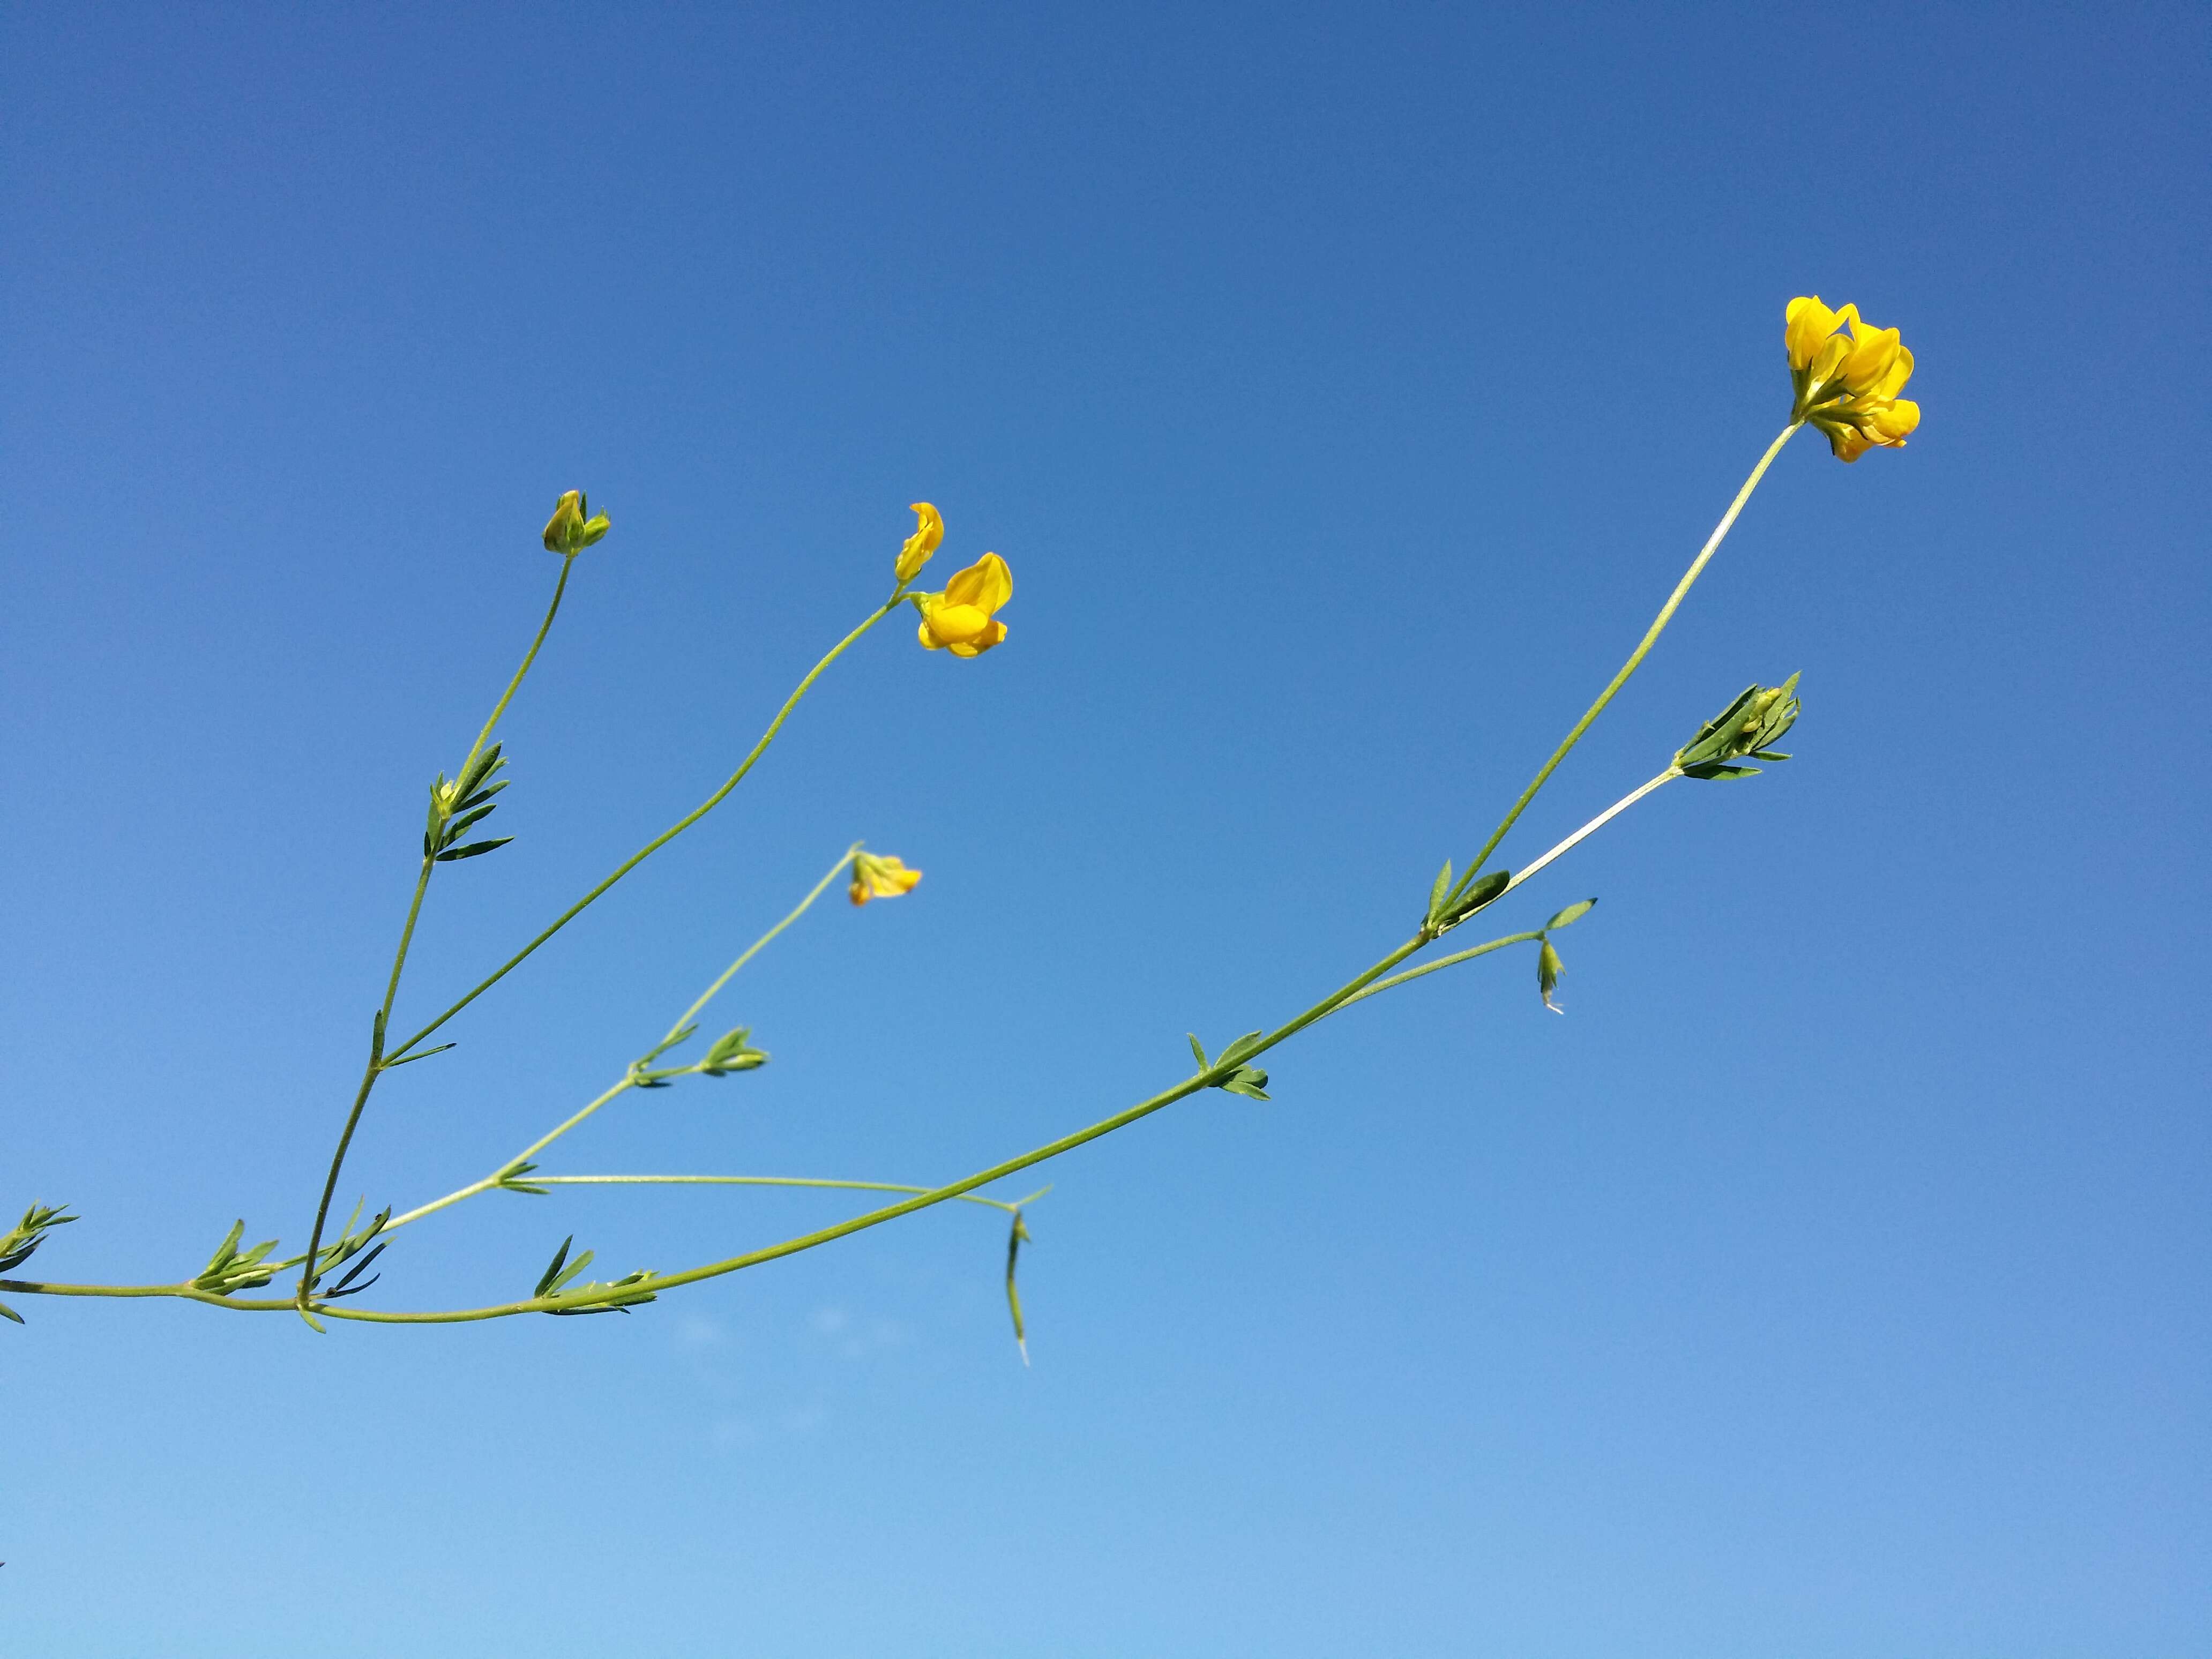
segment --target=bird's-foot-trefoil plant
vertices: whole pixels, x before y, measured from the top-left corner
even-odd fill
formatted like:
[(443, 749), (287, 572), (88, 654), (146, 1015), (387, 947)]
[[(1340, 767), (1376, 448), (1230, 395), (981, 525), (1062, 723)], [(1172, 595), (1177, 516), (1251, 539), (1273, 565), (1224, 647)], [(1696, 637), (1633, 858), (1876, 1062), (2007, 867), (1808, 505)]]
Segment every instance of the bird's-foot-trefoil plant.
[[(1913, 365), (1897, 333), (1803, 296), (1786, 307), (1784, 343), (1795, 396), (1787, 422), (1766, 449), (1626, 661), (1566, 734), (1462, 870), (1444, 862), (1407, 937), (1373, 963), (1283, 1023), (1237, 1036), (1213, 1051), (1191, 1034), (1194, 1069), (1158, 1092), (1083, 1127), (953, 1181), (916, 1184), (830, 1176), (549, 1173), (539, 1161), (568, 1132), (629, 1091), (665, 1088), (688, 1078), (726, 1079), (769, 1061), (744, 1026), (702, 1041), (701, 1017), (732, 977), (841, 879), (854, 906), (912, 893), (922, 872), (857, 843), (847, 848), (793, 908), (743, 953), (597, 1096), (477, 1179), (400, 1213), (386, 1205), (363, 1224), (359, 1203), (332, 1235), (331, 1218), (349, 1152), (385, 1076), (452, 1046), (430, 1041), (640, 865), (708, 815), (744, 780), (818, 678), (887, 617), (911, 605), (922, 647), (972, 659), (1005, 643), (1013, 584), (1007, 562), (988, 551), (932, 592), (915, 586), (945, 534), (937, 507), (916, 502), (917, 526), (893, 559), (894, 587), (803, 677), (734, 769), (696, 807), (642, 846), (450, 1006), (401, 1037), (392, 1024), (417, 921), (439, 870), (495, 852), (511, 838), (485, 833), (508, 780), (497, 728), (550, 632), (579, 557), (610, 532), (578, 490), (562, 495), (542, 542), (560, 561), (550, 603), (526, 653), (459, 766), (431, 783), (418, 870), (353, 1098), (345, 1109), (301, 1253), (280, 1256), (276, 1239), (246, 1246), (243, 1220), (232, 1224), (203, 1268), (181, 1278), (135, 1285), (81, 1284), (0, 1277), (6, 1295), (177, 1298), (234, 1311), (293, 1314), (320, 1331), (327, 1320), (398, 1326), (626, 1311), (664, 1293), (793, 1255), (950, 1200), (990, 1207), (1008, 1219), (1005, 1293), (1016, 1340), (1029, 1356), (1016, 1271), (1036, 1191), (1012, 1199), (986, 1189), (1208, 1089), (1265, 1102), (1270, 1077), (1259, 1061), (1309, 1026), (1414, 979), (1514, 946), (1534, 946), (1540, 1001), (1551, 1008), (1563, 965), (1553, 937), (1588, 914), (1595, 900), (1577, 899), (1534, 927), (1457, 950), (1431, 951), (1645, 797), (1675, 780), (1725, 781), (1753, 775), (1799, 715), (1796, 678), (1747, 687), (1649, 780), (1550, 848), (1511, 871), (1490, 860), (1539, 792), (1650, 653), (1785, 443), (1810, 424), (1847, 463), (1875, 447), (1901, 447), (1919, 422), (1918, 406), (1899, 398)], [(883, 1195), (890, 1201), (769, 1246), (672, 1271), (636, 1270), (607, 1280), (586, 1277), (595, 1257), (565, 1237), (541, 1273), (517, 1265), (515, 1300), (482, 1306), (407, 1310), (367, 1305), (360, 1299), (380, 1281), (372, 1269), (401, 1230), (487, 1193), (548, 1195), (561, 1188), (678, 1185), (830, 1188)], [(33, 1202), (0, 1241), (0, 1275), (12, 1274), (75, 1217), (64, 1206)], [(0, 1301), (0, 1314), (21, 1324), (21, 1313)]]

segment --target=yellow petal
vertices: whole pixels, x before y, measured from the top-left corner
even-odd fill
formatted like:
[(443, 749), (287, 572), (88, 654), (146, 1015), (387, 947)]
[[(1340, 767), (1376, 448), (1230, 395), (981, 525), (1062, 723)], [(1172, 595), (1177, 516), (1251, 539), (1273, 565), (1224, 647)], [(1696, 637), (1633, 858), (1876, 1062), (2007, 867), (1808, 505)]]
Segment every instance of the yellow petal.
[(936, 645), (957, 648), (971, 644), (991, 629), (992, 619), (982, 608), (970, 604), (946, 603), (941, 600), (931, 605), (922, 624), (926, 634), (933, 637)]
[(1901, 446), (1907, 436), (1917, 428), (1922, 416), (1918, 404), (1910, 400), (1899, 400), (1874, 412), (1869, 422), (1880, 435), (1880, 442)]
[(1909, 380), (1913, 371), (1913, 357), (1910, 349), (1900, 345), (1897, 356), (1875, 389), (1875, 395), (1884, 401), (1893, 400)]
[(1842, 334), (1834, 334), (1822, 342), (1811, 360), (1809, 379), (1815, 383), (1826, 382), (1832, 379), (1850, 353), (1850, 341)]
[(918, 517), (918, 530), (904, 542), (895, 564), (895, 576), (901, 584), (911, 581), (940, 544), (944, 532), (943, 521), (938, 509), (929, 502), (916, 502), (910, 506)]
[(1810, 365), (1824, 341), (1836, 330), (1840, 319), (1816, 296), (1802, 296), (1790, 300), (1785, 310), (1785, 347), (1792, 370), (1802, 370)]
[(994, 552), (987, 552), (976, 563), (955, 574), (948, 581), (943, 598), (951, 605), (977, 608), (987, 617), (1010, 600), (1013, 590), (1010, 570), (1005, 561)]
[(1855, 320), (1852, 328), (1853, 343), (1839, 370), (1841, 380), (1853, 392), (1864, 392), (1877, 386), (1892, 370), (1902, 349), (1898, 329), (1879, 329)]

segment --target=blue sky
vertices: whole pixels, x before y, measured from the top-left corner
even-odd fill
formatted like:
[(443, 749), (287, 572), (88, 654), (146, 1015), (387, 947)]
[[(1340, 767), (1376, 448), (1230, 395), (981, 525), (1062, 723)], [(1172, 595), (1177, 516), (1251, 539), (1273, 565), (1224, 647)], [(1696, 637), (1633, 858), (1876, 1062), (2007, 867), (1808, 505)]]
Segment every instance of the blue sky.
[[(181, 1278), (232, 1222), (301, 1243), (410, 880), (423, 784), (460, 756), (533, 627), (555, 573), (536, 530), (567, 487), (612, 515), (509, 722), (508, 848), (439, 879), (400, 1006), (426, 1017), (721, 777), (795, 678), (879, 596), (914, 499), (945, 508), (943, 572), (993, 548), (1016, 574), (1004, 649), (954, 663), (889, 624), (837, 667), (738, 795), (454, 1025), (461, 1046), (378, 1092), (345, 1188), (408, 1206), (478, 1176), (606, 1084), (856, 836), (927, 871), (910, 899), (811, 915), (724, 996), (775, 1061), (623, 1103), (547, 1166), (947, 1179), (1079, 1126), (1183, 1075), (1185, 1042), (1278, 1023), (1403, 938), (1440, 859), (1465, 856), (1620, 658), (1786, 411), (1781, 306), (1809, 291), (1905, 329), (1926, 422), (1907, 449), (1842, 467), (1801, 436), (1656, 655), (1505, 846), (1516, 864), (1642, 780), (1746, 681), (1805, 673), (1796, 761), (1750, 784), (1673, 786), (1504, 906), (1500, 932), (1589, 893), (1554, 1019), (1513, 954), (1368, 1002), (1274, 1054), (1270, 1104), (1206, 1095), (1053, 1165), (1024, 1270), (1033, 1369), (1005, 1330), (1000, 1220), (957, 1206), (615, 1318), (328, 1334), (180, 1304), (12, 1298), (31, 1323), (0, 1328), (0, 1620), (15, 1649), (78, 1654), (2185, 1655), (2212, 1639), (2204, 813), (2207, 18), (2199, 8), (1833, 10), (1284, 7), (13, 9), (6, 15), (0, 696), (7, 736), (0, 1202), (75, 1205), (37, 1269), (73, 1280)], [(847, 1212), (836, 1197), (668, 1193), (484, 1199), (404, 1235), (374, 1298), (413, 1307), (516, 1296), (567, 1232), (615, 1270), (713, 1259)]]

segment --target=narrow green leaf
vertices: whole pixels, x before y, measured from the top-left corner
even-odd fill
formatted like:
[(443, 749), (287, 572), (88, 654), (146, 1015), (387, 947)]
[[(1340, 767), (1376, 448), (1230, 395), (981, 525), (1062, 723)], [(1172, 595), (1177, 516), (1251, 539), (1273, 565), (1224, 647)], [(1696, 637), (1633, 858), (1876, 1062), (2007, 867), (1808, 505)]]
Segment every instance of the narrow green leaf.
[(1449, 891), (1454, 871), (1453, 861), (1448, 858), (1444, 862), (1432, 886), (1427, 906), (1426, 915), (1431, 922), (1436, 919), (1445, 894)]
[(1510, 872), (1498, 869), (1475, 880), (1459, 898), (1448, 905), (1445, 915), (1439, 919), (1445, 926), (1455, 926), (1492, 902), (1505, 890), (1511, 879)]
[(1211, 1069), (1211, 1064), (1207, 1058), (1204, 1048), (1194, 1034), (1187, 1034), (1191, 1048), (1200, 1071)]
[(489, 803), (477, 807), (450, 821), (441, 832), (439, 839), (441, 846), (450, 846), (471, 827), (496, 810), (496, 803)]
[(1239, 1061), (1258, 1047), (1265, 1035), (1263, 1031), (1255, 1030), (1240, 1036), (1229, 1044), (1216, 1058), (1213, 1063), (1215, 1066), (1231, 1065)]
[(384, 1063), (383, 1069), (391, 1069), (445, 1052), (458, 1046), (457, 1042), (448, 1042), (427, 1050), (423, 1050)]
[(1570, 926), (1589, 912), (1597, 902), (1594, 897), (1571, 904), (1553, 916), (1545, 925), (1545, 932)]
[(563, 1243), (556, 1251), (550, 1263), (538, 1282), (533, 1293), (533, 1299), (541, 1298), (547, 1295), (567, 1259), (568, 1250), (573, 1243), (573, 1233)]
[(21, 1315), (3, 1303), (0, 1303), (0, 1315), (21, 1326), (26, 1322)]
[(437, 861), (453, 861), (488, 853), (510, 842), (514, 837), (500, 837), (493, 840), (480, 842), (441, 852), (435, 855)]

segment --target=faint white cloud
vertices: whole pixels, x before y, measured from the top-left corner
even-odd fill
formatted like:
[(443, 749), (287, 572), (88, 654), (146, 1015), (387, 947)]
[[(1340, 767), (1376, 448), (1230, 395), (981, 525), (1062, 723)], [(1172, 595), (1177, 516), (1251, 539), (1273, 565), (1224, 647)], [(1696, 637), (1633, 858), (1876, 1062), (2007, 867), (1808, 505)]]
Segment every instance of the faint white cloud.
[(678, 1348), (693, 1350), (720, 1346), (726, 1340), (723, 1328), (718, 1321), (702, 1316), (684, 1316), (676, 1325), (674, 1339)]

